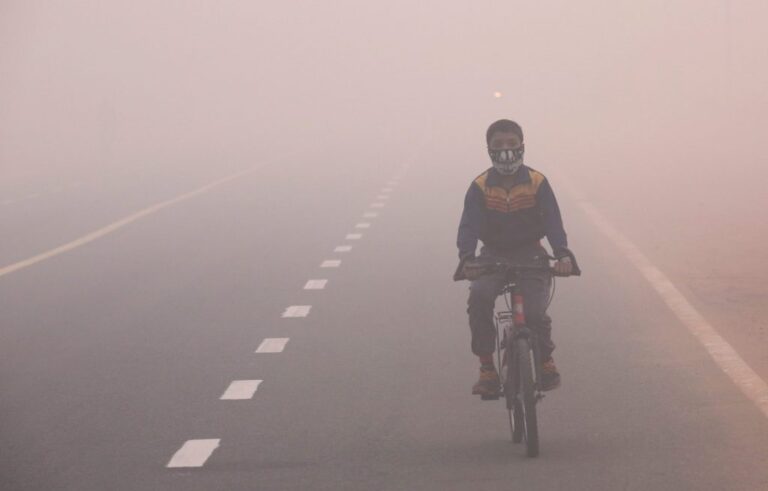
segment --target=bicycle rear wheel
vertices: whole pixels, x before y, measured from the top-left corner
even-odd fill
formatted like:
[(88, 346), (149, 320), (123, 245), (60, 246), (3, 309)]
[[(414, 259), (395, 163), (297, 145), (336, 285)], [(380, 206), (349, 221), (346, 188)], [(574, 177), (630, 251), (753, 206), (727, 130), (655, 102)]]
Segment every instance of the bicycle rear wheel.
[(526, 448), (528, 457), (536, 457), (539, 453), (539, 439), (537, 421), (535, 388), (532, 351), (529, 344), (528, 339), (522, 338), (517, 340), (517, 366), (519, 373), (519, 386), (517, 403), (522, 406), (523, 436), (526, 444)]

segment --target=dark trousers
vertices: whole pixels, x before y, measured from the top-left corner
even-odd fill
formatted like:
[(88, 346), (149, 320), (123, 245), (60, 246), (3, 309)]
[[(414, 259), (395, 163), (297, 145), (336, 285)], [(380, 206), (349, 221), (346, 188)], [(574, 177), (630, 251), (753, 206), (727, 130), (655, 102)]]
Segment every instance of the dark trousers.
[[(495, 302), (503, 287), (505, 279), (501, 274), (485, 275), (471, 282), (467, 309), (472, 338), (472, 352), (479, 356), (493, 354), (496, 349), (496, 330), (494, 322), (494, 310)], [(540, 343), (542, 359), (547, 361), (555, 347), (551, 337), (551, 319), (546, 312), (551, 286), (551, 277), (548, 273), (526, 272), (520, 276), (517, 286), (524, 299), (524, 308), (527, 326), (537, 330)], [(520, 248), (513, 251), (493, 251), (486, 247), (481, 248), (481, 256), (500, 256), (522, 263), (537, 264), (536, 256), (541, 257), (546, 251), (539, 245)]]

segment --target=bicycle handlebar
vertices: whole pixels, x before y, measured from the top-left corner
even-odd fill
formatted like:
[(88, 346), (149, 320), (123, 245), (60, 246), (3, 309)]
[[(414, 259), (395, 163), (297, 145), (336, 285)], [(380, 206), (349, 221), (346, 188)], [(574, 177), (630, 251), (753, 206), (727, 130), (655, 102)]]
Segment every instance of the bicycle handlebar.
[(528, 263), (517, 263), (502, 259), (494, 259), (486, 262), (481, 259), (478, 265), (483, 270), (483, 274), (490, 274), (499, 272), (508, 273), (531, 272), (548, 272), (558, 276), (570, 276), (568, 275), (562, 275), (555, 272), (554, 268), (549, 265), (536, 265)]
[[(569, 274), (564, 274), (558, 273), (548, 264), (541, 264), (537, 265), (528, 263), (515, 263), (505, 258), (489, 257), (481, 257), (474, 260), (478, 263), (478, 266), (481, 271), (478, 276), (482, 276), (499, 272), (508, 273), (517, 273), (527, 271), (546, 272), (559, 277), (580, 276), (581, 272), (576, 263), (573, 261), (573, 271)], [(463, 269), (459, 269), (454, 276), (455, 281), (468, 279), (464, 274)], [(549, 261), (558, 259), (548, 255), (543, 255), (541, 259), (545, 258)]]

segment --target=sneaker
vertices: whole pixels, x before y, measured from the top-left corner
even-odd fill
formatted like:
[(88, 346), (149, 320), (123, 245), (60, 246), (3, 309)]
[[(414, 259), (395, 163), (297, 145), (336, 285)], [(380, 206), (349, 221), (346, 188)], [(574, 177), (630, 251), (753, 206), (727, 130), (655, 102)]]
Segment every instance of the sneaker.
[(561, 378), (553, 359), (550, 358), (542, 364), (542, 384), (541, 391), (547, 391), (555, 389), (559, 387), (561, 383)]
[(498, 397), (500, 390), (500, 379), (495, 367), (481, 367), (479, 379), (474, 385), (472, 389), (472, 395), (480, 395), (484, 397)]

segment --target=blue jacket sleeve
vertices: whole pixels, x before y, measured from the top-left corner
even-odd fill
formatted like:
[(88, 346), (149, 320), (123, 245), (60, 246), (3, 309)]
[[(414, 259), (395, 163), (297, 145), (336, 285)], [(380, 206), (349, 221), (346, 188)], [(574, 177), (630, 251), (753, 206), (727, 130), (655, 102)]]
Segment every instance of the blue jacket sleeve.
[(537, 192), (537, 200), (541, 205), (545, 227), (545, 233), (553, 252), (554, 256), (559, 258), (564, 255), (568, 255), (567, 242), (567, 236), (564, 229), (560, 212), (554, 193), (547, 179), (545, 179), (540, 186)]
[(484, 224), (485, 216), (484, 210), (485, 206), (482, 190), (473, 182), (470, 186), (465, 197), (464, 207), (458, 231), (457, 245), (459, 252), (459, 257), (463, 258), (468, 255), (474, 256), (482, 228)]

